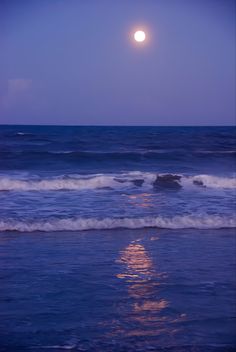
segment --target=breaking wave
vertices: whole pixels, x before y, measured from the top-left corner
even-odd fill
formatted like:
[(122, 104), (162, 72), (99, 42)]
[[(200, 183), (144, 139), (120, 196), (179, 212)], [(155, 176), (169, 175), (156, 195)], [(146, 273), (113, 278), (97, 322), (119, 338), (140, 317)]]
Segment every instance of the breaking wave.
[(84, 178), (79, 179), (75, 178), (62, 178), (52, 179), (30, 180), (20, 180), (5, 178), (0, 178), (0, 191), (41, 191), (54, 190), (52, 191), (61, 190), (73, 190), (96, 189), (114, 186), (115, 181), (114, 181), (113, 177), (107, 176), (95, 176), (91, 178)]
[(45, 191), (50, 190), (54, 191), (61, 190), (92, 190), (106, 188), (116, 189), (136, 186), (137, 187), (148, 186), (156, 188), (166, 188), (177, 189), (182, 187), (195, 186), (199, 186), (213, 188), (232, 189), (236, 188), (236, 179), (232, 177), (221, 177), (209, 175), (205, 175), (185, 176), (181, 174), (161, 174), (135, 171), (131, 172), (118, 174), (99, 174), (83, 176), (85, 175), (70, 175), (51, 178), (38, 178), (19, 179), (1, 176), (0, 179), (0, 191)]
[(198, 175), (192, 177), (193, 183), (197, 183), (201, 184), (206, 187), (215, 188), (236, 188), (236, 178), (220, 177), (209, 175)]
[(175, 216), (171, 218), (161, 217), (127, 218), (106, 218), (102, 219), (90, 218), (60, 219), (49, 219), (45, 221), (28, 222), (12, 220), (4, 220), (0, 221), (0, 231), (10, 231), (29, 232), (40, 231), (44, 232), (51, 231), (72, 231), (95, 230), (115, 229), (124, 228), (131, 229), (154, 228), (181, 229), (193, 228), (200, 229), (236, 228), (236, 218), (221, 216), (212, 216), (214, 215), (200, 216), (185, 215), (183, 216)]

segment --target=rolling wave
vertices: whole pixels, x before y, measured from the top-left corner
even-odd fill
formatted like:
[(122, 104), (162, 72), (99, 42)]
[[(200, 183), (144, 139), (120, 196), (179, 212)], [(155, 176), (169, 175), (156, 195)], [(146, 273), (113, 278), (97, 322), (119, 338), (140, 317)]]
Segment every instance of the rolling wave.
[[(30, 160), (28, 159), (42, 158), (51, 160), (70, 161), (70, 162), (77, 161), (92, 161), (101, 160), (105, 161), (124, 160), (129, 161), (160, 160), (169, 157), (177, 160), (189, 158), (190, 156), (195, 157), (209, 155), (222, 157), (223, 154), (226, 157), (235, 158), (236, 150), (229, 150), (207, 151), (209, 150), (198, 151), (189, 149), (187, 151), (180, 148), (164, 149), (165, 148), (151, 149), (135, 149), (103, 151), (83, 150), (64, 149), (48, 150), (30, 150), (19, 147), (17, 150), (7, 149), (6, 151), (2, 150), (0, 152), (3, 159), (22, 157), (20, 158)], [(38, 145), (38, 142), (54, 143), (52, 139), (44, 138), (39, 138), (30, 140), (30, 145)], [(23, 135), (20, 137), (28, 137), (32, 135)]]
[(154, 160), (166, 158), (166, 154), (171, 154), (175, 159), (184, 158), (186, 157), (181, 153), (169, 151), (159, 150), (161, 151), (144, 151), (138, 150), (116, 151), (90, 151), (76, 150), (78, 151), (70, 150), (55, 150), (49, 151), (37, 150), (39, 151), (31, 150), (18, 149), (17, 151), (8, 150), (6, 151), (1, 150), (0, 153), (2, 160), (7, 159), (21, 158), (21, 160), (30, 160), (34, 161), (36, 159), (41, 158), (45, 160), (65, 162), (81, 162), (102, 161), (106, 162), (108, 161), (113, 162), (119, 160), (133, 161)]
[(227, 189), (232, 189), (236, 188), (236, 179), (232, 177), (221, 177), (210, 175), (205, 175), (185, 176), (181, 174), (160, 174), (145, 172), (134, 171), (132, 172), (117, 174), (97, 174), (84, 176), (80, 175), (76, 175), (60, 176), (52, 178), (37, 178), (19, 179), (3, 176), (0, 177), (0, 191), (41, 191), (74, 190), (93, 190), (105, 188), (116, 189), (123, 189), (129, 187), (138, 187), (147, 186), (156, 189), (179, 189), (183, 187), (185, 188), (190, 186), (201, 187)]
[(40, 231), (44, 232), (51, 231), (72, 231), (95, 230), (115, 229), (124, 228), (131, 229), (154, 228), (181, 229), (193, 228), (200, 229), (209, 229), (232, 228), (236, 228), (236, 218), (221, 216), (217, 216), (209, 215), (200, 217), (200, 216), (185, 215), (183, 216), (175, 216), (171, 218), (161, 217), (126, 218), (106, 218), (102, 219), (90, 218), (60, 219), (49, 219), (45, 221), (37, 221), (33, 222), (27, 221), (28, 222), (14, 220), (0, 221), (0, 231), (8, 231), (31, 232)]
[(206, 187), (215, 188), (236, 188), (236, 178), (232, 177), (231, 178), (225, 177), (221, 177), (210, 175), (206, 175), (202, 174), (204, 175), (200, 175), (194, 176), (192, 177), (193, 183), (202, 185)]
[(48, 179), (34, 180), (20, 180), (5, 178), (0, 178), (0, 191), (42, 191), (73, 190), (79, 190), (94, 189), (105, 188), (114, 186), (115, 181), (114, 181), (113, 177), (109, 176), (96, 176), (87, 179), (65, 178)]

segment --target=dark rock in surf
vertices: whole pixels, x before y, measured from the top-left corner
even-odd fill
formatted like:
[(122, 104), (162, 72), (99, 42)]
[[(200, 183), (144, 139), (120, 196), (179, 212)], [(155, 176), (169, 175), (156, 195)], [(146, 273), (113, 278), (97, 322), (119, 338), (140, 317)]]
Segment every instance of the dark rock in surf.
[(205, 187), (203, 182), (200, 180), (193, 180), (193, 184), (198, 185), (196, 186), (201, 186)]
[(153, 183), (153, 187), (156, 188), (164, 188), (177, 190), (181, 188), (183, 188), (182, 187), (178, 181), (180, 181), (182, 176), (170, 174), (165, 174), (167, 175), (157, 175), (157, 177), (155, 181)]
[(143, 179), (134, 179), (136, 180), (132, 180), (133, 184), (136, 186), (141, 187), (143, 185), (144, 181)]

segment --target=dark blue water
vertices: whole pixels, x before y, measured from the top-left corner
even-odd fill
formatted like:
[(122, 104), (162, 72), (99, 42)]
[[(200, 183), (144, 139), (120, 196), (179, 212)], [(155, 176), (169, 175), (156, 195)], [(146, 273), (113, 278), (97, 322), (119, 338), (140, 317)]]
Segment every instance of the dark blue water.
[(153, 351), (168, 352), (206, 352), (233, 351), (235, 347), (236, 306), (235, 302), (236, 284), (235, 275), (236, 225), (235, 212), (236, 166), (235, 127), (102, 127), (0, 126), (0, 351), (9, 352), (36, 351), (139, 352)]
[(55, 126), (0, 126), (1, 146), (1, 170), (12, 170), (41, 172), (45, 171), (55, 174), (62, 172), (97, 173), (140, 170), (141, 171), (193, 173), (202, 172), (220, 175), (232, 171), (232, 161), (235, 157), (235, 127), (107, 127)]

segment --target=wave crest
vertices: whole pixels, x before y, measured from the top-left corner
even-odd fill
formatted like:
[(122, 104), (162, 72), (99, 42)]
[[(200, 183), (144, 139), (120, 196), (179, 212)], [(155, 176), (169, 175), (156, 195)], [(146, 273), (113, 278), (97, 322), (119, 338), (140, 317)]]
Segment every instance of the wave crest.
[(27, 179), (19, 179), (7, 177), (0, 177), (0, 191), (40, 191), (75, 190), (94, 190), (104, 188), (110, 188), (114, 189), (125, 188), (132, 186), (140, 187), (147, 186), (157, 188), (163, 188), (180, 189), (181, 187), (196, 186), (202, 186), (212, 188), (232, 189), (236, 188), (236, 179), (231, 177), (223, 177), (208, 175), (185, 176), (180, 174), (161, 174), (145, 172), (134, 171), (132, 172), (117, 174), (97, 174), (84, 176), (78, 175), (61, 176), (52, 178), (39, 178), (35, 179), (31, 178)]
[(36, 180), (20, 180), (5, 178), (0, 179), (0, 190), (5, 191), (3, 190), (14, 191), (38, 191), (55, 190), (53, 191), (60, 190), (75, 190), (92, 189), (108, 187), (112, 187), (115, 182), (112, 177), (108, 176), (96, 176), (92, 178), (83, 179), (69, 178), (46, 179)]
[(236, 188), (236, 178), (220, 177), (209, 175), (198, 175), (192, 177), (193, 183), (199, 183), (201, 186), (201, 184), (206, 187), (215, 188)]
[(205, 229), (234, 228), (236, 227), (236, 218), (221, 216), (215, 216), (211, 215), (198, 217), (190, 215), (186, 215), (182, 216), (175, 216), (171, 218), (159, 217), (129, 218), (106, 218), (102, 219), (90, 218), (62, 219), (50, 219), (45, 221), (27, 222), (12, 220), (4, 221), (0, 221), (0, 231), (10, 231), (29, 232), (40, 231), (44, 232), (53, 231), (51, 232), (60, 231), (72, 231), (95, 230), (115, 229), (124, 228), (130, 229), (153, 228), (184, 229), (190, 228)]
[(54, 178), (36, 179), (19, 179), (4, 177), (0, 177), (0, 191), (43, 191), (50, 190), (54, 191), (59, 190), (79, 190), (109, 188), (123, 188), (129, 186), (133, 186), (142, 185), (145, 181), (148, 185), (155, 181), (156, 174), (137, 172), (129, 172), (131, 173), (113, 175), (105, 174), (98, 174), (86, 176), (79, 175), (63, 176), (58, 177)]

